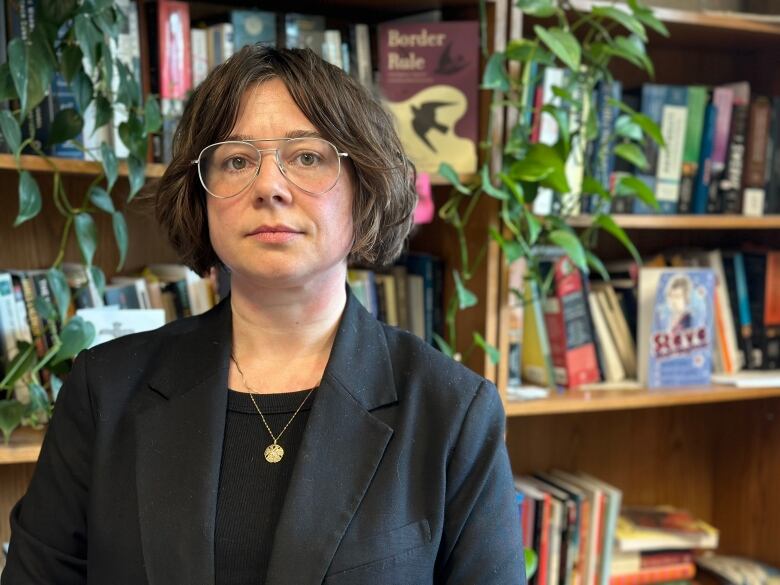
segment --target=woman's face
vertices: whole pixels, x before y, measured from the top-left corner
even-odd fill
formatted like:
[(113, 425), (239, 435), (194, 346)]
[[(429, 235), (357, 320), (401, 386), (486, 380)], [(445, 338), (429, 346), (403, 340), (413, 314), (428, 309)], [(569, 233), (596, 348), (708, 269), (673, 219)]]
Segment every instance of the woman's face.
[[(351, 248), (353, 236), (352, 208), (353, 186), (346, 164), (342, 164), (339, 180), (331, 190), (321, 195), (311, 195), (291, 184), (279, 170), (272, 151), (263, 155), (259, 173), (253, 184), (237, 196), (227, 199), (217, 199), (207, 195), (207, 209), (210, 238), (216, 254), (231, 271), (234, 284), (244, 283), (265, 288), (310, 287), (345, 280), (346, 260)], [(237, 122), (231, 133), (231, 139), (259, 139), (280, 138), (317, 130), (297, 106), (281, 80), (274, 79), (249, 88), (242, 98)], [(253, 143), (262, 149), (280, 146), (281, 142)]]

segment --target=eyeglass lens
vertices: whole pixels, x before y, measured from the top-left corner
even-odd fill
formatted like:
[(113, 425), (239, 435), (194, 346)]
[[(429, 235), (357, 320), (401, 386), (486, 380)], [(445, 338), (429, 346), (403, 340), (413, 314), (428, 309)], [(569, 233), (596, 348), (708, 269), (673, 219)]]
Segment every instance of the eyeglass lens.
[[(225, 142), (212, 145), (202, 152), (199, 163), (199, 172), (205, 188), (213, 195), (225, 198), (237, 195), (249, 186), (258, 174), (261, 161), (261, 154), (264, 150), (263, 142), (257, 142), (260, 150), (253, 144), (246, 142)], [(294, 185), (312, 194), (323, 194), (332, 188), (338, 179), (340, 170), (340, 158), (334, 145), (324, 139), (312, 138), (302, 138), (278, 142), (278, 158), (281, 170)], [(272, 147), (265, 151), (273, 157)]]

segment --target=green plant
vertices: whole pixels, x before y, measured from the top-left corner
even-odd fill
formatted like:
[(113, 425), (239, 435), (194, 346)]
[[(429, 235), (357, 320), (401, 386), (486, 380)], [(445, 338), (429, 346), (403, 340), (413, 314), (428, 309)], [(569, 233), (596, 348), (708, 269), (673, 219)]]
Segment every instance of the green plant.
[[(60, 376), (68, 371), (72, 358), (94, 339), (94, 327), (79, 317), (67, 318), (71, 292), (61, 266), (69, 239), (75, 235), (84, 262), (101, 291), (105, 280), (102, 270), (92, 264), (97, 244), (97, 228), (93, 216), (100, 212), (110, 214), (119, 255), (119, 269), (123, 265), (128, 247), (128, 230), (122, 208), (138, 194), (145, 181), (148, 135), (161, 127), (161, 116), (157, 100), (151, 97), (143, 98), (136, 72), (119, 59), (112, 47), (126, 18), (113, 0), (35, 0), (34, 27), (8, 43), (8, 62), (0, 65), (0, 101), (10, 101), (14, 108), (0, 110), (0, 128), (11, 151), (15, 155), (19, 177), (19, 211), (14, 222), (16, 226), (34, 219), (42, 210), (42, 195), (36, 178), (21, 167), (20, 156), (23, 151), (40, 156), (52, 169), (51, 197), (64, 221), (58, 253), (46, 276), (56, 302), (36, 298), (36, 310), (48, 321), (52, 345), (45, 355), (39, 356), (31, 343), (19, 342), (17, 355), (8, 366), (0, 387), (6, 397), (0, 401), (0, 427), (7, 442), (12, 431), (21, 424), (36, 426), (47, 420), (61, 383)], [(119, 162), (113, 150), (103, 142), (99, 154), (102, 170), (83, 193), (67, 193), (56, 162), (43, 151), (44, 147), (67, 142), (86, 152), (83, 142), (78, 137), (85, 131), (84, 112), (93, 107), (95, 129), (110, 123), (116, 106), (123, 108), (127, 117), (117, 130), (129, 153), (127, 163), (130, 188), (127, 196), (119, 198), (115, 190), (119, 173)], [(33, 111), (46, 97), (56, 76), (60, 76), (73, 92), (77, 107), (58, 111), (49, 130), (48, 144), (40, 145), (33, 135), (23, 139), (21, 128)], [(27, 392), (14, 392), (26, 386)], [(54, 322), (63, 324), (58, 330)]]
[[(516, 0), (516, 5), (525, 15), (550, 25), (535, 24), (533, 38), (511, 40), (505, 50), (488, 54), (483, 40), (483, 53), (487, 60), (482, 87), (493, 91), (490, 127), (498, 107), (513, 111), (516, 122), (508, 131), (500, 168), (492, 170), (486, 162), (473, 180), (464, 185), (450, 166), (442, 163), (439, 173), (453, 184), (449, 198), (439, 211), (439, 216), (456, 230), (460, 247), (460, 266), (453, 271), (456, 293), (446, 309), (447, 339), (436, 336), (441, 349), (452, 356), (458, 344), (455, 320), (457, 312), (477, 305), (478, 298), (467, 286), (484, 257), (489, 237), (498, 243), (508, 264), (524, 257), (528, 264), (527, 278), (535, 278), (545, 292), (551, 284), (542, 280), (535, 249), (543, 245), (557, 245), (584, 272), (594, 269), (608, 279), (605, 267), (592, 250), (598, 230), (604, 230), (621, 242), (638, 262), (641, 258), (628, 236), (609, 214), (613, 197), (637, 197), (652, 207), (658, 207), (652, 190), (635, 176), (623, 176), (611, 191), (606, 177), (599, 179), (586, 167), (580, 192), (572, 192), (566, 166), (571, 157), (583, 157), (586, 145), (604, 131), (615, 155), (642, 169), (649, 166), (643, 150), (649, 140), (663, 146), (661, 131), (653, 121), (619, 101), (610, 102), (621, 111), (613, 127), (600, 128), (596, 109), (587, 107), (581, 96), (591, 96), (599, 83), (614, 82), (609, 66), (613, 59), (624, 60), (653, 76), (653, 65), (646, 52), (648, 28), (667, 36), (667, 29), (640, 0), (627, 0), (626, 6), (597, 5), (588, 12), (577, 12), (564, 0)], [(529, 89), (541, 81), (538, 70), (551, 65), (565, 69), (564, 83), (551, 89), (558, 100), (544, 105), (541, 111), (554, 119), (559, 130), (555, 145), (532, 141), (531, 126), (525, 122), (533, 117), (534, 104)], [(491, 229), (478, 253), (470, 258), (466, 228), (483, 195), (499, 201), (500, 229)], [(567, 222), (567, 217), (583, 197), (597, 196), (598, 202), (590, 226), (578, 233)], [(538, 216), (533, 211), (533, 202), (544, 187), (560, 195), (561, 213)], [(500, 352), (488, 343), (480, 333), (475, 331), (463, 357), (480, 346), (496, 363)], [(483, 25), (486, 7), (481, 1)]]

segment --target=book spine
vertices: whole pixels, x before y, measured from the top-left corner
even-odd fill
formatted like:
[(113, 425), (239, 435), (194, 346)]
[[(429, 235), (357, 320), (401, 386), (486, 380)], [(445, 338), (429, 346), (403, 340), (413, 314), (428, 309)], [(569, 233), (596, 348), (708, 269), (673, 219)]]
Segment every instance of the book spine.
[(703, 138), (705, 118), (708, 95), (706, 87), (690, 86), (688, 90), (688, 99), (687, 104), (688, 108), (680, 187), (678, 213), (683, 214), (690, 214), (693, 209), (693, 195)]
[(718, 186), (720, 199), (722, 203), (724, 213), (737, 214), (742, 214), (742, 179), (744, 170), (745, 146), (747, 134), (749, 110), (749, 104), (735, 103), (733, 108), (727, 162), (724, 176)]
[(766, 181), (767, 189), (765, 205), (765, 214), (780, 214), (780, 95), (772, 98), (771, 113), (771, 120), (767, 148), (767, 164)]
[(765, 357), (765, 334), (764, 315), (766, 272), (766, 253), (758, 252), (743, 252), (742, 256), (744, 264), (745, 278), (748, 288), (748, 294), (752, 327), (753, 360), (751, 364), (754, 369), (765, 369), (766, 364)]
[(661, 213), (673, 214), (678, 211), (679, 193), (688, 110), (687, 86), (666, 86), (661, 127), (666, 147), (659, 152), (656, 173), (656, 188), (655, 192)]
[(205, 80), (209, 72), (208, 49), (208, 32), (206, 29), (194, 28), (191, 31), (192, 67), (193, 71), (193, 86), (196, 87)]
[(373, 87), (373, 73), (371, 57), (370, 36), (369, 28), (367, 24), (354, 24), (351, 30), (353, 36), (352, 43), (355, 55), (356, 66), (354, 70), (358, 80), (364, 87), (369, 89)]
[[(139, 82), (140, 87), (141, 72), (140, 35), (138, 20), (137, 3), (133, 0), (118, 0), (117, 5), (124, 13), (127, 19), (126, 26), (122, 29), (116, 39), (111, 39), (111, 44), (116, 59), (123, 63)], [(117, 158), (124, 158), (129, 157), (129, 149), (122, 141), (119, 132), (119, 126), (128, 120), (129, 114), (125, 105), (115, 101), (113, 105), (113, 127), (112, 142)], [(120, 79), (119, 75), (114, 75), (112, 81), (112, 91), (117, 92), (119, 88)]]
[(700, 150), (698, 166), (695, 177), (693, 190), (691, 212), (695, 214), (703, 214), (707, 212), (709, 196), (709, 188), (712, 178), (712, 155), (713, 151), (717, 118), (717, 108), (712, 102), (706, 106), (702, 136), (702, 142)]
[(759, 97), (751, 104), (749, 117), (743, 180), (743, 214), (750, 216), (762, 216), (764, 211), (766, 196), (766, 171), (768, 156), (769, 133), (771, 126), (771, 105), (768, 99), (764, 97)]
[(672, 565), (677, 565), (694, 562), (693, 555), (689, 552), (662, 552), (660, 553), (646, 553), (640, 555), (640, 565), (642, 569), (647, 569)]
[(662, 583), (672, 581), (679, 581), (691, 579), (695, 576), (696, 570), (695, 564), (691, 563), (682, 564), (663, 567), (659, 567), (642, 570), (638, 573), (615, 576), (610, 578), (609, 585), (649, 585), (655, 583)]
[(713, 94), (713, 103), (717, 111), (717, 115), (711, 162), (710, 181), (708, 188), (708, 193), (706, 213), (720, 213), (722, 209), (722, 202), (719, 196), (719, 185), (724, 176), (731, 124), (731, 119), (734, 102), (734, 90), (728, 87), (717, 87)]
[[(598, 121), (599, 133), (594, 146), (591, 165), (593, 177), (609, 190), (611, 176), (615, 166), (614, 143), (614, 133), (615, 123), (620, 113), (619, 108), (609, 103), (609, 97), (619, 102), (622, 96), (622, 84), (616, 80), (611, 82), (601, 82), (597, 89), (595, 101), (598, 113)], [(609, 203), (601, 200), (597, 195), (592, 195), (590, 201), (590, 213), (597, 213), (603, 211), (609, 211)]]
[(17, 334), (16, 303), (14, 297), (12, 280), (10, 274), (6, 273), (0, 272), (0, 362), (9, 363), (15, 356), (17, 352), (16, 350)]
[[(662, 126), (663, 114), (666, 92), (665, 86), (653, 84), (646, 84), (642, 86), (641, 99), (641, 112), (659, 126)], [(659, 147), (653, 140), (647, 140), (644, 149), (644, 153), (648, 163), (648, 168), (637, 172), (637, 177), (641, 180), (655, 193), (656, 189), (656, 175), (658, 167)], [(653, 212), (652, 208), (637, 199), (633, 201), (633, 212), (645, 214)]]
[(508, 270), (508, 280), (507, 317), (508, 329), (507, 333), (508, 355), (508, 375), (507, 382), (510, 387), (522, 386), (522, 376), (521, 372), (522, 360), (523, 318), (523, 281), (526, 270), (524, 259), (519, 259), (509, 265)]

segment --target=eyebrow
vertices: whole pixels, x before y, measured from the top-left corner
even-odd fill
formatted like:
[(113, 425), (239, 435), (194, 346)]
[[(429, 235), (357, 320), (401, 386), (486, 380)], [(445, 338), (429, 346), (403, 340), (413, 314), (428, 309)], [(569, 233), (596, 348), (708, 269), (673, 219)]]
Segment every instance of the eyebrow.
[[(277, 138), (322, 138), (322, 136), (317, 130), (311, 130), (297, 129), (286, 132), (283, 136)], [(249, 142), (263, 140), (272, 140), (275, 138), (266, 139), (256, 138), (249, 135), (241, 134), (232, 134), (224, 140), (227, 141), (244, 141)]]

